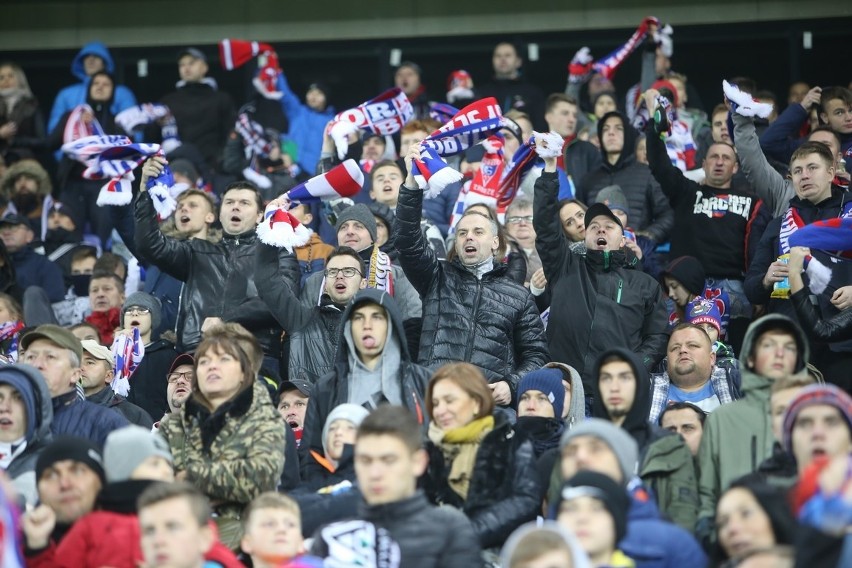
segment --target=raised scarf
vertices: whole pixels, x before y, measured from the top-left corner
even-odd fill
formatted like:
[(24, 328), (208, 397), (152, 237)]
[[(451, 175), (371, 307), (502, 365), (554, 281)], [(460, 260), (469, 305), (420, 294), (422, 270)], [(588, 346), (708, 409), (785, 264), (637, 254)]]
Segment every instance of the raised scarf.
[(414, 115), (413, 107), (405, 94), (398, 88), (393, 88), (385, 91), (373, 99), (366, 101), (355, 107), (342, 112), (335, 116), (328, 129), (328, 133), (335, 142), (339, 159), (343, 160), (347, 153), (349, 144), (347, 136), (360, 130), (365, 130), (382, 136), (394, 134), (399, 131)]
[(112, 344), (112, 352), (115, 364), (114, 378), (111, 384), (112, 390), (119, 395), (127, 397), (130, 390), (130, 378), (141, 363), (145, 353), (144, 345), (138, 328), (134, 327), (131, 336), (120, 334), (116, 335)]
[(12, 340), (8, 348), (3, 353), (12, 363), (17, 362), (18, 356), (18, 343), (20, 331), (25, 328), (24, 322), (19, 320), (9, 321), (0, 324), (0, 342), (6, 341), (8, 338)]
[[(87, 104), (83, 104), (75, 107), (69, 114), (63, 133), (63, 145), (91, 136), (101, 136), (105, 134), (103, 129), (99, 122), (94, 116), (94, 110)], [(90, 122), (83, 121), (83, 115), (87, 113), (93, 116)], [(62, 150), (65, 151), (64, 145)]]
[(428, 435), (431, 441), (440, 447), (446, 462), (450, 464), (448, 483), (452, 490), (460, 496), (463, 500), (467, 499), (469, 488), (477, 453), (481, 442), (487, 434), (494, 429), (494, 417), (490, 415), (472, 421), (464, 426), (446, 431), (441, 430), (433, 420), (430, 424)]
[(379, 245), (374, 245), (369, 264), (367, 276), (367, 287), (385, 291), (390, 295), (394, 297), (394, 284), (391, 259), (388, 254), (380, 250)]

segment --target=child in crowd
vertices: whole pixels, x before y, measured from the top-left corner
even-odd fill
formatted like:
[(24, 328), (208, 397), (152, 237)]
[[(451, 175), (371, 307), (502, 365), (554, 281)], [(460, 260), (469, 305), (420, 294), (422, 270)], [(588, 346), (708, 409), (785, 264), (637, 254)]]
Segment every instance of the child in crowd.
[(250, 557), (252, 568), (271, 568), (281, 566), (290, 566), (288, 562), (305, 559), (303, 555), (305, 549), (302, 534), (301, 515), (298, 503), (286, 495), (273, 492), (266, 492), (256, 497), (246, 508), (243, 514), (243, 535), (240, 546), (244, 554)]

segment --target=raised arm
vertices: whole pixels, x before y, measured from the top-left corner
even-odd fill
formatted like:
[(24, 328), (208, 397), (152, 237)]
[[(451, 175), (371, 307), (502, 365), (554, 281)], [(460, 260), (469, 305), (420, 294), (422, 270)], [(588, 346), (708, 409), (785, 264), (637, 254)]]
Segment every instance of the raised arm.
[(303, 305), (300, 301), (297, 292), (299, 284), (298, 280), (292, 280), (292, 274), (298, 274), (298, 263), (294, 254), (285, 254), (279, 258), (279, 249), (259, 242), (254, 277), (258, 294), (283, 329), (289, 333), (293, 333), (303, 328), (310, 320), (314, 313), (314, 308)]
[(791, 184), (769, 164), (761, 148), (752, 118), (733, 113), (732, 118), (734, 126), (734, 141), (741, 168), (747, 180), (757, 195), (770, 209), (775, 217), (781, 215), (786, 211), (790, 199), (795, 196), (795, 192)]
[(422, 232), (420, 223), (423, 200), (423, 191), (418, 188), (413, 173), (413, 159), (419, 156), (419, 150), (413, 144), (405, 158), (408, 174), (405, 182), (400, 189), (395, 221), (396, 246), (399, 253), (399, 260), (407, 278), (421, 296), (425, 296), (440, 273), (442, 269), (433, 250), (428, 245)]
[(799, 130), (808, 117), (808, 109), (813, 104), (819, 103), (821, 94), (821, 87), (814, 87), (806, 95), (801, 103), (789, 105), (763, 133), (760, 138), (760, 145), (766, 154), (780, 161), (785, 162), (789, 161), (791, 154), (805, 140), (797, 137)]
[(547, 281), (552, 284), (564, 270), (565, 266), (573, 261), (573, 255), (569, 248), (569, 244), (561, 229), (557, 200), (559, 182), (556, 170), (556, 158), (547, 158), (545, 162), (545, 169), (535, 183), (533, 204), (534, 208), (533, 222), (536, 233), (536, 249), (539, 254)]
[(150, 197), (145, 187), (148, 178), (155, 177), (161, 173), (166, 159), (154, 156), (143, 165), (139, 192), (135, 202), (135, 219), (136, 223), (134, 235), (136, 247), (140, 255), (163, 271), (184, 282), (188, 279), (192, 257), (192, 249), (190, 240), (182, 241), (167, 237), (161, 232), (156, 219), (156, 213)]
[[(686, 197), (691, 200), (694, 196), (686, 194), (688, 183), (682, 172), (672, 164), (667, 152), (666, 147), (661, 134), (657, 133), (653, 119), (649, 120), (646, 126), (646, 143), (648, 164), (652, 174), (660, 186), (662, 191), (673, 207), (677, 207), (682, 198)], [(644, 93), (646, 107), (653, 113), (656, 98), (658, 91), (651, 89)]]

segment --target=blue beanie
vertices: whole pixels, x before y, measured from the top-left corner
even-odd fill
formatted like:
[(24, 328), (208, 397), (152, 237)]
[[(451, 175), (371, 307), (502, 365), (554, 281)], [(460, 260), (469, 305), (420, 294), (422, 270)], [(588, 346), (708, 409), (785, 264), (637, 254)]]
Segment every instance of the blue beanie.
[(559, 369), (551, 368), (544, 368), (525, 374), (520, 382), (517, 392), (518, 401), (527, 390), (536, 390), (546, 394), (553, 407), (555, 418), (561, 419), (563, 413), (564, 403), (565, 389), (562, 382), (563, 373)]
[(36, 406), (36, 400), (34, 390), (34, 386), (23, 372), (11, 366), (0, 367), (0, 384), (7, 384), (13, 387), (20, 393), (26, 409), (26, 424), (25, 437), (27, 441), (31, 440), (36, 428), (36, 417), (38, 410)]

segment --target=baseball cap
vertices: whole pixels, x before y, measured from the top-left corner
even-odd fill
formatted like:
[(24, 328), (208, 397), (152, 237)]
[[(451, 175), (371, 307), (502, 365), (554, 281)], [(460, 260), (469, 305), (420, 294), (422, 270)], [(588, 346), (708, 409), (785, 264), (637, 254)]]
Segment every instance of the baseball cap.
[(586, 210), (584, 221), (587, 228), (593, 219), (599, 216), (604, 216), (616, 222), (622, 230), (624, 228), (620, 220), (614, 214), (608, 206), (602, 203), (594, 203)]
[(188, 55), (196, 59), (199, 59), (207, 63), (207, 58), (205, 54), (200, 50), (194, 47), (187, 47), (179, 52), (177, 57), (178, 61), (183, 57)]
[(57, 325), (49, 324), (43, 324), (25, 334), (20, 341), (20, 346), (22, 351), (26, 351), (32, 342), (39, 339), (46, 339), (59, 346), (71, 350), (76, 354), (78, 359), (82, 358), (83, 347), (79, 339), (68, 330)]
[(31, 228), (31, 224), (27, 218), (21, 215), (13, 214), (0, 219), (0, 226), (5, 225), (24, 225), (29, 228)]
[(97, 342), (89, 339), (80, 341), (83, 349), (93, 357), (97, 359), (102, 360), (108, 363), (110, 367), (114, 369), (115, 363), (111, 350)]
[(300, 379), (292, 379), (294, 380), (285, 381), (281, 383), (280, 393), (287, 392), (293, 390), (297, 390), (307, 397), (310, 397), (312, 393), (312, 385), (307, 381)]
[(172, 363), (169, 369), (168, 374), (173, 373), (178, 366), (186, 365), (195, 366), (195, 361), (193, 355), (186, 353), (184, 353), (177, 356)]

